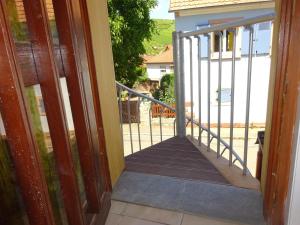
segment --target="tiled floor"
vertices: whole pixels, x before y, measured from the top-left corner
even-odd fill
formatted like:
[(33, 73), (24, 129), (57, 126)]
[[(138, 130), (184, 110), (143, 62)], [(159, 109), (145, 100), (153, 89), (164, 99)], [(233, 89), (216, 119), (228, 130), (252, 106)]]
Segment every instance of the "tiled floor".
[(261, 193), (257, 191), (240, 188), (228, 185), (224, 185), (199, 181), (200, 180), (188, 180), (171, 177), (131, 172), (125, 170), (114, 187), (112, 197), (113, 200), (148, 206), (152, 207), (195, 215), (205, 215), (209, 217), (216, 218), (254, 225), (264, 225), (264, 220), (262, 210), (262, 202)]
[(243, 225), (229, 221), (222, 220), (211, 218), (194, 216), (177, 212), (148, 207), (132, 204), (116, 201), (112, 201), (111, 209), (107, 220), (106, 225)]

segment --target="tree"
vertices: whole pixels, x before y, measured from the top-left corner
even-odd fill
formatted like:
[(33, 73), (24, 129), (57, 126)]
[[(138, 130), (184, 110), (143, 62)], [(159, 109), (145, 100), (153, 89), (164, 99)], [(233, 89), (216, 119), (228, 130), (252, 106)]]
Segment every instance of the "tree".
[(143, 43), (144, 40), (149, 40), (155, 28), (155, 23), (150, 17), (150, 10), (156, 6), (157, 2), (156, 0), (108, 0), (109, 17), (112, 41), (112, 45), (116, 77), (118, 81), (130, 87), (132, 87), (137, 80), (145, 75), (145, 70), (142, 66), (143, 62), (142, 56), (146, 53)]

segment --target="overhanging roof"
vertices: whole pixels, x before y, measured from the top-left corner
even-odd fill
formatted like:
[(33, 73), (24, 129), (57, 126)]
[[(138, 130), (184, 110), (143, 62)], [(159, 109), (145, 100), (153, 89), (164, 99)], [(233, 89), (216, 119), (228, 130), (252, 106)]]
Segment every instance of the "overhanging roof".
[(273, 0), (170, 0), (170, 7), (169, 11), (172, 12), (174, 12), (182, 10), (195, 9), (212, 7), (221, 6), (225, 6), (252, 3), (264, 3), (273, 2)]

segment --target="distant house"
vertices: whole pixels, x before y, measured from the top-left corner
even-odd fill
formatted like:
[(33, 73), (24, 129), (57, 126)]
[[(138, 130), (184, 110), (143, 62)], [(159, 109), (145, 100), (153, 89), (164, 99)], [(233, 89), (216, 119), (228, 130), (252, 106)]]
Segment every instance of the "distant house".
[(144, 64), (146, 65), (148, 77), (151, 81), (156, 81), (160, 82), (162, 76), (166, 74), (173, 73), (173, 49), (172, 45), (167, 45), (164, 51), (157, 55), (151, 56), (148, 55), (144, 57)]
[[(176, 31), (188, 32), (219, 24), (226, 23), (258, 16), (273, 13), (275, 5), (274, 1), (267, 0), (186, 0), (170, 0), (170, 12), (175, 13), (175, 23)], [(256, 124), (264, 124), (266, 116), (266, 108), (268, 95), (269, 75), (270, 71), (272, 36), (272, 22), (266, 22), (254, 25), (254, 50), (251, 93), (251, 105), (250, 122)], [(246, 28), (237, 28), (236, 63), (236, 80), (235, 113), (235, 123), (243, 123), (245, 112), (245, 97), (236, 93), (244, 93), (247, 84), (246, 80), (248, 64), (249, 32)], [(233, 46), (233, 32), (225, 29), (222, 36), (222, 79), (221, 100), (223, 112), (226, 112), (222, 119), (222, 123), (227, 123), (229, 119), (231, 89), (231, 62)], [(218, 63), (220, 46), (219, 45), (219, 36), (212, 32), (210, 46), (211, 60), (211, 122), (217, 123), (218, 87)], [(207, 92), (207, 77), (208, 41), (207, 37), (201, 36), (202, 80), (202, 89), (204, 96)], [(188, 40), (184, 41), (184, 49), (185, 55), (184, 59), (185, 63), (185, 93), (187, 101), (190, 101), (189, 54), (189, 50), (190, 46)], [(195, 82), (198, 78), (197, 63), (197, 51), (195, 50), (193, 54), (194, 73), (193, 74)], [(198, 101), (197, 96), (195, 93), (194, 100), (195, 115), (198, 115)], [(203, 123), (207, 117), (207, 104), (203, 104)], [(193, 49), (197, 49), (197, 38), (192, 38)], [(186, 103), (191, 105), (191, 101)]]

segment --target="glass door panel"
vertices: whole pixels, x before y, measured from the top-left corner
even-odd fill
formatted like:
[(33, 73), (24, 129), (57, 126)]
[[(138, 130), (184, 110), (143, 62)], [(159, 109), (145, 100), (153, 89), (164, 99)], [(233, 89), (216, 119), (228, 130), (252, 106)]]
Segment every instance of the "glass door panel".
[(44, 101), (41, 92), (40, 85), (33, 85), (35, 86), (30, 86), (25, 89), (30, 110), (30, 114), (33, 126), (33, 133), (34, 131), (36, 141), (38, 146), (44, 174), (46, 178), (47, 185), (50, 198), (52, 205), (52, 209), (54, 214), (56, 225), (66, 225), (68, 224), (65, 211), (64, 206), (62, 199), (60, 184), (56, 168), (57, 166), (55, 162), (52, 142), (49, 131), (49, 127), (47, 117), (45, 113)]
[[(40, 187), (44, 195), (44, 201), (47, 205), (44, 210), (48, 224), (53, 224), (51, 220), (53, 214), (55, 225), (80, 225), (89, 224), (93, 221), (104, 221), (107, 210), (110, 205), (110, 191), (108, 179), (108, 170), (103, 162), (105, 158), (105, 143), (101, 125), (101, 112), (99, 107), (95, 109), (94, 104), (99, 105), (98, 93), (95, 89), (95, 83), (93, 63), (89, 49), (91, 40), (86, 36), (88, 20), (87, 22), (85, 2), (81, 0), (70, 1), (66, 0), (54, 0), (55, 6), (54, 8), (51, 0), (45, 0), (43, 5), (40, 1), (26, 0), (4, 0), (1, 4), (7, 12), (14, 45), (12, 52), (16, 50), (16, 63), (20, 68), (16, 75), (12, 72), (10, 76), (16, 76), (23, 83), (15, 88), (22, 96), (21, 105), (16, 107), (21, 113), (19, 121), (28, 121), (17, 133), (12, 133), (7, 125), (7, 132), (17, 137), (22, 132), (22, 144), (31, 143), (32, 148), (27, 155), (34, 154), (38, 163), (31, 169), (40, 175)], [(14, 168), (10, 160), (10, 151), (6, 142), (6, 136), (3, 124), (0, 117), (0, 199), (6, 197), (4, 204), (0, 206), (0, 224), (14, 224), (27, 225), (27, 219), (14, 176)], [(26, 195), (28, 184), (23, 181), (22, 196), (31, 201)], [(33, 214), (28, 212), (28, 218), (32, 221), (37, 221)], [(34, 157), (30, 155), (27, 164), (34, 162)], [(14, 158), (16, 165), (23, 165), (22, 159), (18, 161)], [(13, 153), (21, 150), (12, 146)], [(43, 211), (32, 207), (32, 212)], [(5, 107), (5, 119), (9, 111)], [(6, 221), (2, 219), (3, 215), (8, 215)], [(10, 194), (4, 196), (8, 189)], [(46, 16), (42, 11), (47, 10)], [(25, 137), (24, 133), (30, 136)], [(7, 29), (4, 25), (2, 29)]]

